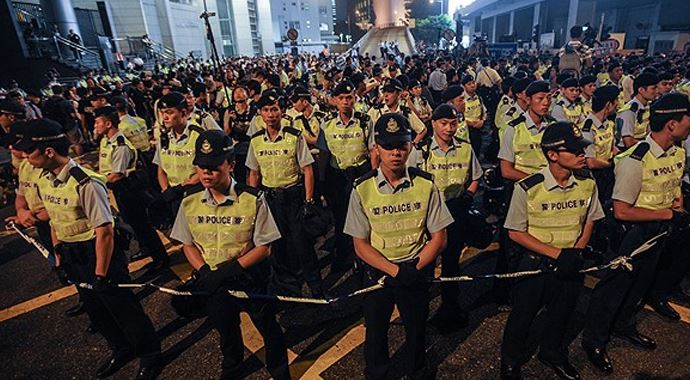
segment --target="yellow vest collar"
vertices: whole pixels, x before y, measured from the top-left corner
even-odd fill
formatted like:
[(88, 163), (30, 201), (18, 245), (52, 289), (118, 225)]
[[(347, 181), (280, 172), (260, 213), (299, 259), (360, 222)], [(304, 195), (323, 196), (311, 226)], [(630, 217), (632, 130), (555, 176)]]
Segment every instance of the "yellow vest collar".
[(236, 202), (237, 202), (237, 194), (235, 188), (236, 183), (234, 179), (231, 179), (230, 187), (227, 196), (226, 194), (220, 202), (215, 199), (209, 189), (205, 189), (202, 199), (202, 202), (213, 206), (229, 206)]
[(644, 140), (649, 144), (650, 148), (649, 152), (654, 155), (655, 158), (659, 158), (663, 156), (669, 156), (675, 153), (676, 149), (677, 149), (675, 145), (673, 145), (666, 151), (663, 150), (653, 138), (650, 133)]
[(543, 183), (545, 188), (549, 191), (556, 188), (567, 189), (572, 187), (577, 186), (577, 182), (576, 182), (572, 173), (571, 174), (566, 183), (565, 187), (561, 187), (558, 183), (553, 175), (548, 166), (541, 170), (541, 172), (544, 177), (544, 181)]

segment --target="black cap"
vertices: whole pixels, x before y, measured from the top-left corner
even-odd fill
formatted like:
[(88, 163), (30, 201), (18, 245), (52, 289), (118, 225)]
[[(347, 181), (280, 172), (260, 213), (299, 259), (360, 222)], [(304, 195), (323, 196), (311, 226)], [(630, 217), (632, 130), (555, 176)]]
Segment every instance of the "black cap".
[(537, 93), (544, 92), (549, 93), (550, 91), (550, 87), (548, 82), (541, 80), (537, 80), (539, 81), (534, 81), (530, 83), (527, 87), (525, 91), (527, 96), (531, 96)]
[(352, 93), (355, 89), (355, 88), (354, 84), (349, 81), (345, 80), (346, 81), (342, 81), (336, 85), (332, 92), (332, 96), (339, 96), (337, 95)]
[(25, 109), (20, 105), (12, 100), (6, 99), (1, 101), (0, 102), (0, 113), (9, 114), (22, 117), (25, 115)]
[(690, 115), (690, 103), (687, 96), (681, 93), (667, 93), (662, 96), (651, 104), (650, 109), (650, 113), (653, 115), (667, 115), (682, 114), (684, 113)]
[(14, 148), (28, 153), (33, 151), (39, 143), (59, 141), (66, 138), (66, 136), (61, 125), (55, 121), (48, 119), (34, 119), (25, 124), (23, 137), (15, 144)]
[(374, 133), (375, 142), (387, 150), (399, 147), (405, 143), (411, 141), (411, 134), (410, 123), (406, 117), (399, 113), (387, 113), (379, 117), (375, 125)]
[(96, 118), (102, 116), (110, 117), (114, 114), (117, 114), (117, 110), (114, 106), (110, 105), (108, 105), (103, 107), (97, 108), (93, 111), (95, 119)]
[(225, 160), (234, 159), (234, 151), (231, 138), (221, 130), (206, 130), (199, 135), (195, 143), (195, 155), (193, 160), (193, 164), (198, 166), (217, 167), (221, 165)]
[(350, 78), (350, 80), (354, 86), (358, 86), (359, 84), (364, 82), (366, 79), (366, 75), (360, 72), (356, 72), (358, 73), (354, 73)]
[(160, 109), (173, 108), (182, 109), (180, 110), (186, 109), (187, 103), (185, 97), (179, 92), (171, 92), (164, 96), (161, 97), (158, 104)]
[(334, 68), (325, 73), (325, 79), (331, 81), (333, 81), (335, 77), (338, 73), (338, 70)]
[(584, 86), (596, 82), (596, 77), (592, 75), (585, 75), (581, 77), (579, 81), (579, 86), (583, 87)]
[(445, 103), (457, 97), (462, 95), (464, 92), (464, 88), (460, 85), (450, 85), (442, 94), (442, 99)]
[(561, 83), (561, 87), (565, 88), (578, 87), (579, 85), (579, 83), (577, 79), (573, 77), (572, 77), (565, 80)]
[(533, 81), (533, 80), (526, 77), (525, 78), (517, 79), (512, 86), (512, 90), (513, 94), (517, 94), (522, 92), (526, 90), (526, 89)]
[(108, 100), (109, 96), (110, 95), (106, 92), (102, 90), (94, 90), (94, 91), (91, 96), (89, 96), (88, 100), (90, 101), (94, 101), (102, 98)]
[(300, 85), (294, 87), (291, 94), (290, 99), (294, 102), (298, 101), (300, 99), (304, 99), (311, 100), (311, 95), (308, 89)]
[(114, 106), (125, 106), (125, 108), (128, 104), (127, 100), (122, 96), (113, 96), (115, 97), (111, 98), (111, 104)]
[(541, 148), (549, 150), (555, 150), (562, 147), (572, 152), (578, 152), (592, 144), (592, 142), (584, 138), (581, 131), (577, 125), (567, 121), (560, 121), (549, 125), (545, 130), (541, 142)]
[(447, 103), (445, 103), (436, 107), (432, 115), (432, 120), (447, 119), (457, 119), (458, 113), (455, 107)]
[(568, 79), (573, 77), (573, 75), (569, 73), (562, 73), (557, 75), (556, 82), (558, 85), (562, 85), (563, 82)]
[(421, 82), (419, 80), (415, 79), (411, 79), (408, 84), (408, 89), (412, 89), (416, 87), (421, 86)]
[(20, 121), (13, 123), (10, 127), (8, 144), (14, 146), (17, 142), (23, 138), (26, 130), (27, 122), (25, 121)]
[(193, 95), (193, 96), (197, 97), (201, 96), (201, 94), (207, 91), (207, 88), (205, 84), (200, 82), (194, 82), (191, 87)]
[(607, 71), (610, 72), (614, 70), (615, 68), (620, 67), (622, 68), (622, 65), (620, 61), (616, 60), (613, 60), (608, 63)]
[(383, 73), (383, 69), (379, 66), (375, 66), (372, 70), (372, 75), (375, 76), (381, 75)]
[(264, 92), (259, 99), (256, 104), (259, 109), (265, 106), (275, 104), (273, 103), (279, 102), (280, 98), (280, 96), (274, 91), (270, 91), (270, 90)]
[(474, 76), (467, 74), (469, 75), (464, 75), (462, 78), (461, 83), (464, 85), (470, 82), (475, 80)]
[(593, 94), (593, 98), (602, 99), (606, 102), (611, 102), (615, 100), (619, 96), (620, 90), (617, 86), (613, 85), (606, 85), (596, 89)]
[(384, 84), (383, 88), (383, 92), (394, 92), (401, 91), (403, 90), (403, 86), (401, 82), (399, 80), (395, 79), (390, 79)]
[(635, 78), (633, 82), (634, 89), (636, 92), (639, 87), (645, 87), (655, 85), (659, 83), (659, 77), (655, 74), (648, 72), (642, 72)]

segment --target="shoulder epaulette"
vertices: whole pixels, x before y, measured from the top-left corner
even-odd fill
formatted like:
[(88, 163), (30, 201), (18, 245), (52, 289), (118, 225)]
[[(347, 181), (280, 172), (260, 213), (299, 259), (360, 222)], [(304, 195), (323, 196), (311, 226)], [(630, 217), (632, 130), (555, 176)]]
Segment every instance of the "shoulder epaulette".
[(565, 103), (563, 100), (560, 100), (556, 102), (556, 105), (563, 107)]
[(641, 161), (646, 153), (649, 151), (650, 147), (649, 143), (643, 141), (638, 144), (630, 155), (630, 157), (636, 160)]
[(293, 119), (294, 118), (289, 115), (285, 114), (281, 117), (284, 119), (292, 121)]
[(632, 102), (630, 106), (630, 110), (634, 111), (632, 112), (637, 112), (637, 111), (639, 107), (638, 103), (636, 102)]
[(239, 195), (244, 192), (247, 192), (255, 196), (255, 197), (259, 197), (261, 193), (261, 190), (257, 188), (241, 183), (236, 183), (235, 186), (235, 192)]
[(200, 134), (205, 131), (204, 130), (202, 127), (195, 125), (189, 125), (189, 130), (196, 132), (199, 134)]
[(377, 174), (377, 170), (374, 169), (355, 179), (354, 184), (356, 186), (357, 186), (367, 180), (376, 176)]
[(539, 173), (535, 173), (519, 181), (518, 183), (523, 189), (523, 190), (527, 191), (533, 187), (544, 181), (545, 178), (544, 178), (543, 174)]
[(458, 136), (454, 136), (452, 137), (455, 142), (461, 144), (468, 144), (471, 142), (467, 140), (459, 137)]
[(410, 167), (409, 166), (408, 171), (411, 177), (413, 178), (417, 176), (424, 178), (430, 181), (433, 181), (433, 176), (432, 174), (422, 170), (415, 167)]
[(261, 136), (265, 134), (265, 130), (263, 129), (260, 130), (254, 133), (251, 137), (251, 139)]
[(283, 127), (283, 130), (288, 133), (292, 134), (296, 136), (299, 136), (301, 133), (301, 131), (292, 127)]
[(323, 119), (326, 115), (327, 114), (321, 111), (314, 111), (312, 115), (318, 119)]
[(514, 106), (510, 108), (506, 112), (507, 115), (512, 116), (517, 110), (518, 109)]
[(409, 107), (405, 106), (400, 106), (399, 108), (403, 115), (407, 116), (410, 112), (411, 111)]
[(577, 169), (573, 170), (573, 174), (578, 180), (593, 179), (593, 176), (591, 170), (587, 168), (582, 168), (584, 169)]
[(374, 105), (373, 104), (372, 108), (379, 109), (381, 109), (384, 105), (383, 103), (379, 103)]
[(526, 121), (524, 114), (510, 121), (508, 124), (509, 125), (513, 127), (514, 127), (521, 123)]
[(126, 144), (124, 136), (121, 135), (117, 137), (116, 141), (118, 146), (125, 146)]
[(204, 186), (200, 183), (195, 184), (195, 185), (187, 187), (184, 191), (183, 197), (187, 197), (200, 192), (204, 190)]
[(555, 122), (556, 120), (555, 118), (550, 115), (544, 115), (543, 117), (543, 121), (550, 123)]
[(75, 166), (69, 169), (69, 171), (70, 175), (77, 180), (78, 183), (82, 185), (88, 182), (90, 178), (82, 168), (78, 166)]
[(507, 104), (509, 103), (509, 99), (506, 97), (504, 97), (502, 101), (503, 104)]
[(584, 132), (590, 132), (592, 128), (593, 124), (593, 120), (591, 119), (587, 119), (584, 124), (582, 130)]
[(370, 120), (370, 116), (368, 114), (359, 112), (360, 111), (355, 111), (354, 118), (361, 120), (359, 121), (367, 122)]

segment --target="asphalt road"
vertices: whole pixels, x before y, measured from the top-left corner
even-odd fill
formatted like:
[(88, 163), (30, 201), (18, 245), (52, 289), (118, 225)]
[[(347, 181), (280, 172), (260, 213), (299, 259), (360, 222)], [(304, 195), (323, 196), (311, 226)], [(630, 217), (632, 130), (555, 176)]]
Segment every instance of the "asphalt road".
[[(62, 313), (77, 302), (73, 289), (61, 286), (41, 255), (16, 236), (4, 234), (0, 239), (0, 365), (4, 377), (12, 379), (91, 379), (100, 363), (109, 353), (101, 336), (86, 333), (87, 319), (85, 315), (67, 319)], [(362, 347), (364, 332), (358, 298), (333, 305), (308, 305), (280, 304), (279, 322), (285, 330), (290, 351), (291, 371), (295, 379), (363, 379)], [(429, 324), (427, 331), (427, 355), (439, 379), (496, 379), (499, 375), (499, 347), (507, 313), (501, 313), (490, 297), (491, 279), (462, 284), (462, 304), (470, 310), (470, 326), (453, 334), (443, 335)], [(159, 379), (210, 379), (219, 376), (221, 357), (218, 347), (218, 335), (202, 319), (191, 321), (180, 320), (170, 306), (170, 295), (148, 289), (136, 291), (162, 339), (167, 364)], [(685, 322), (668, 323), (647, 310), (641, 313), (640, 330), (657, 339), (659, 346), (655, 351), (642, 351), (614, 338), (609, 348), (616, 372), (610, 379), (690, 379), (690, 341), (689, 310), (684, 309)], [(260, 337), (246, 316), (241, 320), (246, 341), (246, 379), (265, 379), (269, 376), (262, 366), (263, 351)], [(571, 360), (585, 379), (600, 378), (599, 374), (587, 361), (579, 343), (579, 332), (588, 299), (588, 290), (584, 289), (571, 327)], [(189, 270), (180, 252), (172, 253), (174, 270), (162, 272), (155, 280), (157, 284), (174, 287)], [(393, 378), (399, 377), (400, 358), (397, 354), (403, 341), (404, 332), (399, 317), (393, 321), (390, 332), (390, 349), (393, 356)], [(492, 272), (496, 253), (484, 252), (463, 263), (467, 274)], [(556, 376), (533, 358), (523, 369), (526, 379), (551, 379)], [(332, 294), (341, 294), (358, 288), (357, 280), (352, 276), (344, 278), (327, 278)], [(133, 378), (138, 364), (134, 361), (114, 375), (113, 379)], [(439, 298), (435, 296), (431, 305), (431, 316), (438, 305)], [(131, 273), (135, 281), (143, 281), (140, 271)], [(536, 320), (533, 337), (538, 335), (541, 324)], [(536, 353), (536, 338), (531, 338), (532, 346)]]

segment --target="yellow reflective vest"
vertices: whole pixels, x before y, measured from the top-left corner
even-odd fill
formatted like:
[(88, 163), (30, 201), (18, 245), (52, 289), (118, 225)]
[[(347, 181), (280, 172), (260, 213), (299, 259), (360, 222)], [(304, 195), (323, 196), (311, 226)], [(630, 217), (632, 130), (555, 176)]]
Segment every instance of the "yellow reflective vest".
[(595, 154), (597, 159), (605, 161), (609, 161), (613, 156), (613, 148), (615, 140), (614, 129), (614, 123), (610, 120), (605, 120), (602, 126), (598, 128), (593, 125), (594, 123), (592, 119), (587, 119), (584, 124), (582, 131), (591, 133)]
[(339, 121), (338, 113), (334, 113), (324, 121), (323, 128), (324, 137), (331, 155), (330, 160), (330, 165), (334, 168), (343, 170), (352, 167), (357, 167), (365, 163), (369, 160), (368, 139), (368, 126), (369, 116), (356, 111), (347, 126), (343, 126)]
[(28, 209), (31, 211), (39, 210), (44, 208), (43, 200), (40, 197), (38, 187), (38, 183), (42, 173), (42, 169), (33, 167), (26, 159), (20, 161), (18, 169), (18, 180), (23, 189), (23, 195), (27, 203)]
[(174, 132), (169, 132), (165, 138), (161, 138), (160, 165), (161, 169), (166, 173), (169, 185), (172, 186), (180, 185), (196, 174), (196, 170), (192, 164), (195, 153), (195, 144), (198, 137), (201, 132), (200, 128), (193, 126), (188, 126), (187, 132), (189, 136), (185, 142), (181, 145), (175, 144), (170, 141), (170, 135)]
[(424, 160), (422, 168), (426, 171), (433, 175), (434, 182), (443, 196), (445, 201), (459, 197), (465, 190), (465, 186), (470, 182), (469, 173), (472, 162), (472, 146), (467, 142), (454, 138), (454, 144), (455, 154), (450, 156), (444, 155), (438, 155), (431, 151), (431, 141), (429, 138), (427, 146), (422, 147), (422, 153)]
[(645, 109), (640, 109), (638, 103), (631, 100), (622, 107), (620, 108), (618, 112), (621, 113), (629, 110), (633, 112), (635, 116), (635, 124), (633, 130), (633, 137), (637, 140), (644, 140), (648, 133), (650, 112), (648, 107), (643, 108)]
[(235, 259), (246, 253), (252, 246), (252, 239), (257, 212), (257, 199), (260, 193), (256, 189), (240, 184), (236, 184), (235, 189), (238, 198), (230, 205), (214, 205), (204, 202), (205, 191), (196, 192), (186, 196), (181, 203), (182, 209), (187, 219), (194, 243), (200, 250), (205, 261), (214, 271), (220, 263)]
[(253, 135), (250, 144), (259, 166), (262, 185), (271, 188), (281, 188), (288, 187), (297, 183), (300, 179), (301, 170), (297, 158), (297, 144), (300, 137), (301, 139), (301, 132), (291, 127), (283, 127), (278, 138), (272, 142), (266, 136), (266, 131), (261, 130)]
[(132, 153), (132, 155), (127, 170), (129, 172), (134, 170), (136, 165), (137, 153), (136, 149), (131, 142), (127, 140), (124, 136), (117, 136), (116, 142), (112, 142), (107, 136), (103, 136), (100, 141), (99, 154), (99, 173), (106, 175), (111, 174), (112, 170), (112, 153), (115, 146), (127, 146)]
[(384, 194), (379, 191), (376, 179), (376, 170), (364, 175), (355, 182), (355, 188), (360, 198), (362, 206), (371, 226), (370, 241), (372, 246), (391, 262), (402, 262), (413, 259), (417, 256), (428, 240), (426, 224), (429, 201), (433, 188), (432, 175), (415, 168), (407, 168), (413, 185), (411, 189), (390, 194)]
[(146, 123), (143, 118), (126, 115), (119, 121), (118, 128), (132, 144), (137, 150), (144, 152), (150, 150), (150, 145), (148, 132)]
[(547, 162), (540, 145), (544, 130), (542, 130), (538, 133), (533, 135), (529, 130), (525, 121), (524, 114), (509, 123), (513, 127), (515, 131), (512, 144), (514, 153), (514, 168), (528, 174), (533, 174), (547, 166)]

